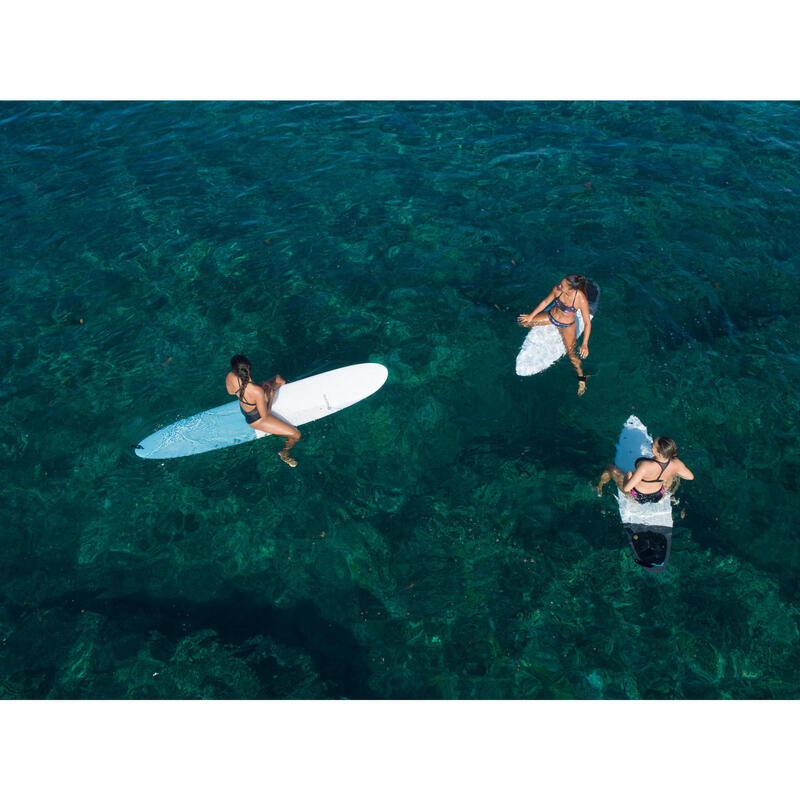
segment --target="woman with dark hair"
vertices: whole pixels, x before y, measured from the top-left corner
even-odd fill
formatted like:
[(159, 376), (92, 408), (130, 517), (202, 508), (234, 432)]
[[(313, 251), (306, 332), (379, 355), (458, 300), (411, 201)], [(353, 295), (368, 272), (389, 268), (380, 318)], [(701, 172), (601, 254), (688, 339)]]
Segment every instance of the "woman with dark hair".
[(297, 461), (289, 456), (289, 452), (301, 437), (298, 429), (269, 413), (279, 388), (287, 382), (279, 375), (274, 376), (270, 381), (257, 385), (253, 382), (251, 374), (251, 363), (244, 355), (238, 354), (231, 358), (231, 370), (226, 377), (226, 386), (228, 393), (238, 397), (241, 411), (246, 421), (252, 428), (268, 433), (286, 437), (283, 450), (279, 452), (279, 458), (290, 467), (297, 467)]
[(677, 490), (681, 478), (693, 481), (694, 475), (677, 456), (677, 446), (671, 438), (659, 437), (653, 442), (652, 451), (654, 458), (644, 457), (636, 458), (635, 471), (622, 472), (618, 467), (612, 464), (607, 465), (602, 474), (596, 488), (598, 496), (602, 494), (603, 488), (610, 480), (614, 481), (623, 493), (629, 493), (637, 503), (655, 503), (660, 501), (666, 492)]
[[(583, 275), (566, 275), (537, 306), (530, 314), (523, 314), (518, 317), (518, 323), (525, 328), (551, 324), (558, 328), (563, 340), (567, 355), (578, 375), (578, 395), (582, 395), (586, 389), (586, 377), (582, 372), (581, 358), (585, 359), (589, 356), (588, 343), (591, 331), (591, 323), (586, 280)], [(583, 341), (577, 354), (575, 351), (577, 339), (576, 332), (576, 315), (579, 310), (584, 322)], [(544, 310), (553, 303), (552, 308)]]

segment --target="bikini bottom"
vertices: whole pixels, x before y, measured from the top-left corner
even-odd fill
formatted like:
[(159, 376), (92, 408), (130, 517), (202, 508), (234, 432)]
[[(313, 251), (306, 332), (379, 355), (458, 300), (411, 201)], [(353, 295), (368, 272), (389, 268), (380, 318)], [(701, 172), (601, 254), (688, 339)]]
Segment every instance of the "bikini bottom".
[(664, 489), (662, 486), (662, 489), (654, 493), (639, 493), (636, 489), (632, 489), (630, 493), (633, 498), (640, 504), (653, 503), (659, 502), (664, 497)]
[(246, 422), (250, 424), (260, 419), (261, 417), (260, 413), (257, 408), (256, 408), (251, 411), (247, 412), (240, 405), (240, 410), (241, 410)]
[(554, 319), (553, 314), (552, 316), (552, 311), (548, 311), (548, 316), (551, 323), (557, 327), (562, 328), (566, 328), (570, 327), (575, 324), (575, 320), (569, 323), (562, 323)]

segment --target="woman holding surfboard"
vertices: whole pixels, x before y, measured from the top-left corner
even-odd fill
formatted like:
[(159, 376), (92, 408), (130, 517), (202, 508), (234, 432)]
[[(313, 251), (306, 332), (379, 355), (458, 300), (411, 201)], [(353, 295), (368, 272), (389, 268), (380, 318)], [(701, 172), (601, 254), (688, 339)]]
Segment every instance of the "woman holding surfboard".
[(242, 414), (251, 428), (273, 434), (286, 437), (283, 450), (278, 453), (279, 458), (290, 467), (297, 467), (297, 461), (289, 456), (289, 452), (301, 437), (300, 430), (269, 413), (279, 388), (287, 382), (279, 375), (274, 376), (270, 381), (257, 385), (253, 382), (251, 374), (251, 363), (244, 355), (238, 354), (231, 358), (231, 370), (226, 377), (226, 386), (228, 393), (238, 397)]
[[(530, 314), (522, 314), (517, 318), (520, 325), (527, 328), (542, 325), (552, 325), (557, 328), (562, 338), (566, 352), (578, 376), (578, 395), (582, 395), (586, 389), (586, 377), (583, 373), (581, 360), (589, 356), (588, 343), (591, 331), (591, 319), (587, 291), (587, 284), (584, 275), (566, 275), (537, 306)], [(576, 320), (579, 311), (584, 323), (583, 341), (576, 354)], [(552, 309), (544, 310), (552, 304)]]

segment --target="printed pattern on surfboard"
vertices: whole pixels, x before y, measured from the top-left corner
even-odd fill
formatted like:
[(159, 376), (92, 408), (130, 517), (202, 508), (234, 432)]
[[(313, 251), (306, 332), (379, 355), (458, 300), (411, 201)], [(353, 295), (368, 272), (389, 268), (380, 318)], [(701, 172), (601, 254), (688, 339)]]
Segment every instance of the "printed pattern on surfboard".
[[(523, 376), (529, 376), (543, 371), (567, 354), (559, 331), (552, 323), (531, 328), (528, 332), (516, 359), (516, 374)], [(590, 320), (595, 316), (599, 302), (600, 288), (596, 283), (590, 281), (587, 285), (587, 298), (589, 302)], [(582, 315), (576, 311), (577, 338), (582, 335), (584, 326)]]
[[(628, 494), (624, 494), (618, 489), (618, 499), (620, 516), (624, 524), (664, 527), (673, 528), (672, 507), (669, 493), (665, 493), (662, 499), (656, 503), (639, 504)], [(652, 439), (643, 423), (635, 415), (631, 415), (624, 425), (616, 448), (615, 464), (623, 471), (634, 471), (636, 457), (644, 456), (652, 458)]]
[[(375, 393), (385, 382), (389, 372), (382, 364), (366, 363), (344, 367), (285, 384), (278, 390), (271, 413), (297, 427), (332, 414), (356, 403)], [(239, 444), (270, 435), (253, 429), (245, 421), (240, 409), (238, 399), (234, 401), (178, 421), (159, 430), (144, 439), (134, 452), (142, 458), (161, 459), (187, 456)]]

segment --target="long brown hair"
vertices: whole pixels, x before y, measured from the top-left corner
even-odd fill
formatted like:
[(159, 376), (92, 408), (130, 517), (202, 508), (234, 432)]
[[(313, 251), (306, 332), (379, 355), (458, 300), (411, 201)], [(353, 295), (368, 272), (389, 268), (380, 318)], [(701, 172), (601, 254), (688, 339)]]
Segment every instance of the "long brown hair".
[(251, 373), (252, 365), (245, 355), (237, 354), (231, 358), (230, 364), (232, 372), (239, 378), (240, 387), (237, 394), (242, 401), (244, 398), (244, 391), (248, 383), (252, 381)]
[(667, 437), (658, 437), (655, 441), (656, 448), (660, 454), (668, 459), (673, 459), (677, 457), (678, 450), (675, 441)]
[(585, 275), (578, 275), (572, 274), (565, 276), (565, 279), (568, 283), (571, 289), (576, 290), (580, 290), (585, 296), (587, 293), (587, 285)]

